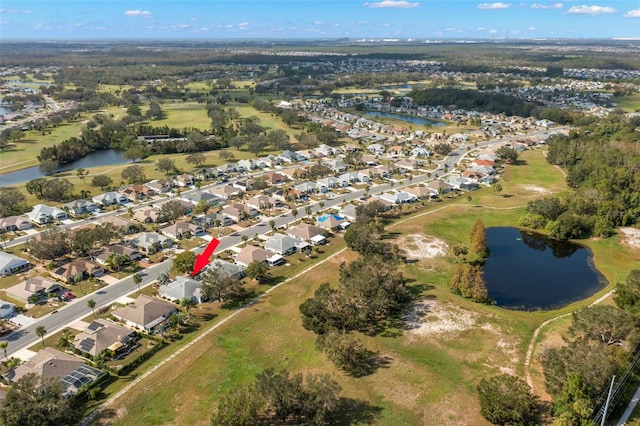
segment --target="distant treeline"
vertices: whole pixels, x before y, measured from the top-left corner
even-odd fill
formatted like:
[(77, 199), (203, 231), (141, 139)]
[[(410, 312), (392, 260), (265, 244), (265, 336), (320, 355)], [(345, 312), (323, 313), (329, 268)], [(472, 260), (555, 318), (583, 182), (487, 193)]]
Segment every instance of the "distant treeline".
[(524, 101), (503, 94), (451, 88), (430, 88), (426, 89), (414, 89), (408, 95), (417, 105), (444, 106), (454, 106), (460, 109), (488, 112), (495, 114), (504, 114), (508, 116), (535, 117), (542, 119), (548, 119), (561, 124), (573, 123), (574, 118), (569, 112), (555, 108), (547, 108), (539, 104)]
[(530, 202), (528, 208), (530, 214), (523, 225), (540, 228), (545, 227), (552, 236), (559, 238), (582, 238), (592, 236), (608, 236), (613, 234), (615, 227), (637, 225), (640, 221), (640, 124), (640, 117), (628, 118), (621, 114), (611, 114), (598, 123), (592, 123), (583, 127), (578, 131), (573, 131), (567, 136), (552, 136), (547, 142), (549, 149), (547, 159), (550, 163), (564, 167), (567, 171), (567, 184), (575, 190), (561, 195)]

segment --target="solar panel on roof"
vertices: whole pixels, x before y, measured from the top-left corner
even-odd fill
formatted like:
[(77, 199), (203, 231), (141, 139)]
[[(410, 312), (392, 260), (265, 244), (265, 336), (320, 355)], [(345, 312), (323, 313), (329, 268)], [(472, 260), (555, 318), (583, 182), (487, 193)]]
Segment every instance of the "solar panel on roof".
[(102, 324), (99, 323), (94, 321), (87, 327), (87, 330), (91, 331), (95, 331), (103, 327)]

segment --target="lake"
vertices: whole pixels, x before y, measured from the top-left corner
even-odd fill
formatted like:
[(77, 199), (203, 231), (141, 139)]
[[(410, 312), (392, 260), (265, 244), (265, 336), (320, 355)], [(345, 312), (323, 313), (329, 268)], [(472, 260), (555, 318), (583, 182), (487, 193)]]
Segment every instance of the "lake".
[(391, 118), (404, 121), (410, 122), (414, 124), (424, 125), (428, 124), (435, 127), (441, 126), (445, 126), (445, 123), (436, 121), (421, 117), (410, 116), (384, 112), (376, 111), (374, 112), (370, 112), (365, 114), (365, 116), (373, 118)]
[[(123, 158), (124, 151), (112, 149), (95, 151), (80, 159), (67, 164), (62, 165), (58, 168), (57, 172), (73, 170), (80, 168), (87, 168), (121, 164), (129, 162)], [(45, 176), (40, 170), (38, 165), (31, 167), (4, 174), (0, 174), (0, 186), (10, 186), (22, 183), (34, 179)]]
[(484, 276), (489, 294), (499, 306), (510, 309), (525, 310), (547, 310), (556, 309), (593, 295), (607, 285), (606, 279), (594, 266), (592, 252), (586, 247), (566, 241), (555, 240), (542, 235), (511, 227), (495, 227), (487, 229), (487, 244), (490, 250), (490, 255), (484, 267)]

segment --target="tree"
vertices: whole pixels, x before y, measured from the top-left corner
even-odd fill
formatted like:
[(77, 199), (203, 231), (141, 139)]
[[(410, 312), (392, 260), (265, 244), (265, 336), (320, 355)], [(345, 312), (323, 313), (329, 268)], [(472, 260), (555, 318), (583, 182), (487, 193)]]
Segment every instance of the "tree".
[(42, 346), (44, 346), (44, 337), (47, 333), (47, 332), (44, 326), (38, 326), (35, 330), (35, 332), (36, 336), (41, 338), (42, 340)]
[(51, 159), (48, 159), (41, 161), (39, 167), (41, 172), (47, 176), (55, 173), (59, 166), (59, 163), (55, 160)]
[(166, 271), (160, 273), (157, 278), (157, 281), (159, 285), (167, 285), (170, 281), (169, 274), (168, 276), (168, 271)]
[(73, 234), (72, 247), (75, 252), (82, 256), (86, 256), (89, 252), (93, 246), (96, 241), (96, 233), (94, 229), (86, 228), (81, 228), (74, 231)]
[(35, 195), (38, 198), (44, 198), (44, 191), (47, 180), (46, 178), (37, 178), (32, 180), (31, 180), (26, 183), (25, 188), (29, 194)]
[(105, 189), (104, 188), (112, 185), (113, 184), (113, 180), (108, 176), (104, 175), (97, 175), (93, 177), (91, 181), (91, 185), (95, 187), (99, 187), (103, 190)]
[(206, 160), (205, 156), (201, 153), (191, 153), (193, 154), (189, 154), (186, 158), (187, 163), (194, 165), (196, 167), (206, 162)]
[(245, 273), (247, 277), (254, 279), (259, 283), (263, 283), (269, 280), (270, 276), (268, 266), (263, 262), (255, 261), (250, 263), (245, 270)]
[(577, 340), (589, 339), (608, 345), (624, 346), (630, 336), (636, 332), (636, 320), (633, 315), (614, 306), (606, 305), (596, 305), (587, 307), (573, 313), (573, 321), (569, 331)]
[(146, 112), (146, 114), (145, 114), (147, 118), (157, 119), (161, 119), (164, 115), (160, 105), (157, 101), (153, 100), (149, 102), (149, 108)]
[(237, 275), (228, 273), (221, 269), (217, 264), (207, 269), (200, 279), (203, 284), (203, 292), (209, 300), (216, 300), (221, 302), (239, 297), (243, 295), (243, 289), (242, 284)]
[(211, 206), (206, 200), (201, 200), (194, 206), (193, 210), (193, 214), (205, 214), (210, 210)]
[(305, 206), (305, 213), (307, 216), (307, 217), (311, 215), (311, 207), (309, 206)]
[(121, 173), (121, 177), (126, 181), (131, 184), (138, 183), (136, 184), (143, 183), (146, 179), (143, 167), (139, 165), (133, 165), (125, 168)]
[(272, 146), (274, 150), (280, 151), (282, 150), (286, 150), (290, 148), (289, 136), (284, 129), (277, 129), (271, 131), (267, 133), (267, 139), (268, 143)]
[(51, 179), (44, 182), (43, 191), (43, 198), (47, 200), (58, 201), (63, 201), (71, 198), (73, 194), (74, 185), (64, 177), (59, 179)]
[(463, 259), (463, 261), (468, 253), (468, 247), (464, 245), (460, 244), (456, 244), (453, 248), (453, 252), (456, 257), (457, 260), (461, 255)]
[(294, 219), (298, 216), (299, 212), (297, 208), (293, 208), (291, 211), (291, 213), (294, 218)]
[(517, 160), (518, 156), (518, 152), (514, 149), (506, 146), (501, 146), (496, 152), (496, 154), (500, 157), (503, 162), (508, 163), (513, 163)]
[(85, 183), (85, 179), (86, 177), (89, 173), (89, 171), (83, 168), (79, 168), (76, 170), (76, 174), (81, 180), (82, 178), (83, 183)]
[(356, 377), (360, 377), (371, 373), (375, 367), (374, 362), (374, 357), (376, 353), (370, 350), (359, 340), (348, 333), (332, 332), (327, 334), (318, 336), (316, 343), (318, 349), (325, 353), (330, 360), (337, 366), (344, 371)]
[(273, 219), (269, 221), (269, 225), (272, 230), (276, 230), (275, 229), (276, 224), (274, 220)]
[(2, 341), (0, 341), (0, 349), (2, 349), (4, 354), (5, 360), (8, 360), (7, 350), (9, 343), (8, 341), (4, 340)]
[(56, 379), (46, 379), (41, 382), (34, 373), (29, 373), (15, 382), (8, 391), (4, 402), (0, 407), (0, 418), (4, 426), (52, 426), (76, 424), (79, 418), (81, 411), (73, 406), (73, 399), (64, 397), (62, 382)]
[(186, 207), (179, 201), (175, 200), (171, 200), (166, 202), (162, 205), (160, 209), (159, 216), (160, 221), (170, 222), (174, 223), (177, 219), (186, 214)]
[(0, 191), (0, 217), (5, 217), (13, 215), (20, 215), (29, 209), (27, 204), (25, 195), (20, 190), (13, 188), (2, 188)]
[(251, 384), (246, 386), (236, 386), (232, 388), (230, 392), (219, 400), (216, 410), (211, 419), (211, 426), (247, 426), (256, 424), (265, 409), (266, 402), (263, 396), (258, 393), (255, 389), (255, 384)]
[(127, 160), (131, 160), (134, 164), (137, 160), (144, 158), (146, 154), (145, 149), (140, 146), (136, 145), (135, 145), (133, 146), (132, 146), (123, 153), (123, 158)]
[(88, 307), (92, 309), (93, 315), (95, 318), (95, 308), (96, 304), (95, 300), (91, 299), (90, 299), (86, 302)]
[(486, 232), (484, 225), (481, 219), (478, 219), (475, 223), (471, 231), (471, 235), (470, 237), (472, 250), (476, 253), (476, 255), (482, 259), (486, 258), (488, 256), (488, 252)]
[(196, 259), (196, 253), (187, 250), (179, 254), (178, 254), (174, 260), (172, 268), (179, 274), (191, 274), (194, 268), (195, 263)]
[(38, 236), (32, 239), (27, 242), (27, 249), (29, 253), (37, 259), (48, 260), (54, 260), (61, 256), (71, 252), (71, 241), (69, 233), (67, 230), (59, 230), (51, 228), (41, 232)]
[(175, 169), (175, 165), (174, 161), (168, 158), (160, 158), (156, 163), (156, 168), (160, 171), (167, 175), (171, 174), (174, 170)]
[(188, 316), (190, 310), (196, 303), (193, 299), (188, 297), (185, 297), (180, 300), (180, 305), (185, 311)]
[(477, 387), (482, 415), (493, 424), (500, 425), (534, 425), (539, 424), (539, 414), (537, 408), (537, 398), (533, 395), (527, 383), (518, 377), (507, 374), (502, 374), (488, 379), (484, 378), (481, 380)]
[(626, 278), (626, 281), (617, 285), (614, 300), (617, 306), (622, 309), (633, 314), (637, 317), (640, 316), (640, 269), (633, 269)]
[(138, 287), (138, 292), (140, 292), (140, 285), (143, 279), (141, 274), (140, 273), (136, 273), (132, 275), (132, 280), (134, 284)]
[(118, 271), (130, 261), (128, 256), (119, 255), (115, 253), (111, 253), (108, 257), (106, 261), (106, 266), (116, 273)]
[(496, 183), (493, 185), (493, 189), (497, 196), (498, 195), (502, 192), (503, 189), (501, 184), (500, 183)]
[(372, 254), (385, 254), (387, 251), (387, 246), (381, 239), (379, 234), (372, 225), (357, 221), (349, 226), (345, 232), (344, 239), (349, 248), (365, 256)]
[(257, 156), (266, 149), (267, 143), (265, 136), (261, 135), (257, 135), (250, 138), (248, 142), (248, 150), (252, 153)]

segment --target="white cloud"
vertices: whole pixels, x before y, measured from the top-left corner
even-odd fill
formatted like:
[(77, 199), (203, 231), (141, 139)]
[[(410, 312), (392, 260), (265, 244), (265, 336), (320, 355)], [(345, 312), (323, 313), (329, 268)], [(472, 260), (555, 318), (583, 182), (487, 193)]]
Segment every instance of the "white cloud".
[(571, 7), (568, 11), (569, 14), (596, 15), (599, 14), (614, 13), (616, 10), (610, 7), (594, 5), (590, 6), (584, 5), (576, 6)]
[(506, 9), (510, 7), (512, 5), (509, 3), (495, 2), (493, 3), (483, 3), (478, 5), (476, 9), (493, 10)]
[(249, 25), (249, 23), (247, 22), (242, 22), (238, 24), (238, 27), (241, 29), (246, 29)]
[(531, 31), (536, 31), (536, 27), (531, 26), (532, 27), (527, 28)]
[(151, 16), (151, 12), (144, 10), (145, 11), (139, 10), (128, 10), (124, 12), (125, 17), (126, 16), (137, 17), (149, 17)]
[(624, 15), (624, 18), (640, 18), (640, 9), (634, 9), (636, 10), (631, 10)]
[(558, 3), (549, 4), (545, 4), (535, 3), (531, 5), (531, 9), (559, 9), (563, 8), (563, 4), (558, 2)]
[(496, 32), (498, 31), (494, 29), (490, 29), (492, 30), (487, 31), (487, 33), (492, 34), (498, 33)]
[(0, 13), (5, 14), (24, 14), (28, 15), (32, 13), (32, 11), (30, 10), (24, 10), (10, 9), (0, 8)]
[(414, 8), (420, 6), (419, 2), (412, 3), (404, 0), (383, 0), (383, 1), (371, 3), (364, 3), (364, 7), (375, 8)]

